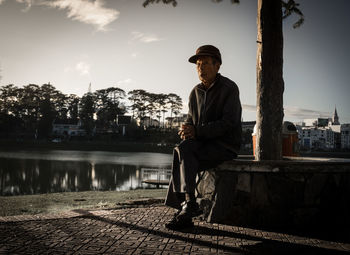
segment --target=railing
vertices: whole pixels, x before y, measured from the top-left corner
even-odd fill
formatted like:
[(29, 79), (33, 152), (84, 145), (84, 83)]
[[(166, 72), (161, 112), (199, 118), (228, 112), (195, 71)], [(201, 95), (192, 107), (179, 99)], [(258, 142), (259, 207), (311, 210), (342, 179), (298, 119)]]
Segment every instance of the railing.
[(170, 169), (165, 169), (147, 168), (141, 168), (141, 177), (143, 181), (141, 182), (149, 184), (156, 185), (156, 186), (158, 189), (160, 185), (169, 185), (169, 181), (171, 177), (171, 174), (172, 170)]

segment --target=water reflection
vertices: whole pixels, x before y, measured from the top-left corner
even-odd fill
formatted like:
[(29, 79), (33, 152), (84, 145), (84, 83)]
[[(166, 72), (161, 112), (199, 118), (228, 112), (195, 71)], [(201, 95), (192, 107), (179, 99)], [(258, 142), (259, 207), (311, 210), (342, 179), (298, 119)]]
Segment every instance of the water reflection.
[(32, 194), (71, 191), (104, 190), (129, 190), (131, 189), (153, 187), (142, 183), (142, 177), (140, 173), (142, 167), (163, 168), (170, 168), (171, 155), (156, 153), (124, 153), (102, 152), (58, 151), (43, 152), (22, 152), (10, 153), (0, 152), (0, 195), (7, 195)]

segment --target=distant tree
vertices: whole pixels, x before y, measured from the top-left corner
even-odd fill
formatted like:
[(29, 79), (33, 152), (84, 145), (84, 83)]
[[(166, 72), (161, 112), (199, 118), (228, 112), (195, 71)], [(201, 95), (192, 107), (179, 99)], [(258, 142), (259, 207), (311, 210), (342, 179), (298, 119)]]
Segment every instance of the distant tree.
[(79, 111), (78, 113), (79, 107), (80, 98), (77, 95), (71, 94), (66, 98), (67, 117), (68, 119), (77, 120), (79, 116)]
[(131, 103), (129, 107), (128, 107), (132, 112), (132, 118), (137, 118), (136, 115), (138, 114), (136, 114), (138, 107), (138, 101), (140, 100), (138, 95), (137, 90), (133, 90), (128, 92), (128, 99), (130, 102)]
[(95, 92), (96, 100), (97, 121), (98, 125), (102, 127), (107, 128), (116, 124), (117, 115), (124, 115), (126, 110), (124, 104), (120, 101), (126, 97), (125, 91), (119, 88), (115, 87), (110, 87), (110, 88), (98, 90)]
[(12, 84), (0, 87), (0, 132), (1, 136), (8, 138), (11, 134), (22, 131), (23, 127), (23, 121), (16, 115), (15, 110), (15, 105), (17, 101), (17, 88)]
[(149, 93), (144, 90), (140, 89), (136, 89), (138, 90), (133, 90), (129, 92), (128, 93), (128, 98), (131, 103), (130, 108), (132, 110), (133, 114), (133, 118), (140, 119), (138, 120), (142, 121), (146, 115), (147, 106), (147, 102), (149, 97)]
[(23, 122), (21, 119), (10, 114), (5, 114), (7, 113), (0, 112), (0, 136), (4, 137), (5, 138), (9, 138), (11, 134), (19, 135), (17, 134), (23, 131)]
[(18, 100), (17, 99), (17, 92), (18, 88), (12, 84), (11, 84), (4, 86), (0, 87), (0, 112), (2, 113), (9, 114), (15, 116), (16, 116), (16, 105)]
[(24, 124), (24, 130), (28, 134), (34, 135), (39, 133), (40, 137), (43, 138), (47, 137), (50, 133), (52, 129), (52, 123), (54, 119), (58, 117), (63, 119), (67, 118), (67, 96), (60, 92), (52, 84), (44, 84), (41, 86), (34, 84), (30, 84), (19, 88), (10, 84), (11, 85), (4, 86), (0, 88), (0, 112), (10, 115), (22, 120)]
[[(287, 17), (294, 13), (300, 16), (299, 20), (294, 24), (294, 28), (299, 27), (304, 21), (304, 16), (298, 7), (299, 5), (293, 0), (284, 1), (280, 0), (258, 0), (258, 14), (257, 25), (258, 29), (257, 70), (257, 138), (256, 152), (255, 156), (257, 160), (277, 160), (282, 159), (282, 125), (284, 113), (283, 112), (283, 98), (284, 84), (282, 70), (283, 72), (283, 42), (282, 19)], [(143, 4), (144, 7), (152, 3), (160, 3), (171, 4), (175, 7), (177, 4), (177, 0), (145, 0)], [(231, 0), (232, 3), (239, 3), (239, 0)], [(223, 0), (214, 0), (214, 2), (220, 2)]]
[(177, 117), (177, 115), (182, 109), (183, 105), (181, 97), (173, 93), (171, 93), (167, 95), (169, 107), (170, 109), (171, 125), (172, 127), (172, 123), (173, 119), (172, 117), (174, 113)]
[(158, 118), (159, 114), (158, 108), (156, 100), (157, 100), (157, 94), (148, 92), (146, 92), (143, 96), (144, 105), (145, 109), (144, 116), (144, 120), (142, 121), (145, 121), (145, 119), (148, 119), (148, 126), (152, 126), (154, 117)]
[[(30, 84), (20, 88), (11, 84), (9, 85), (0, 87), (0, 123), (16, 123), (16, 130), (23, 130), (33, 135), (38, 134), (41, 138), (45, 138), (50, 135), (52, 128), (52, 124), (55, 119), (68, 120), (81, 120), (83, 127), (89, 135), (91, 135), (96, 123), (101, 127), (110, 127), (115, 124), (117, 115), (125, 114), (126, 108), (123, 102), (126, 96), (125, 90), (115, 87), (99, 90), (93, 93), (87, 93), (81, 98), (73, 94), (66, 95), (57, 90), (52, 84), (45, 84), (41, 86), (34, 84)], [(159, 121), (163, 114), (163, 122), (164, 124), (165, 113), (171, 108), (171, 114), (177, 115), (182, 106), (181, 98), (175, 94), (161, 94), (151, 93), (140, 89), (131, 91), (128, 94), (131, 104), (129, 107), (133, 112), (133, 116), (142, 121), (148, 116), (150, 121), (156, 116)], [(8, 130), (5, 126), (2, 130)], [(97, 121), (94, 120), (97, 116)]]
[(51, 134), (52, 128), (52, 124), (55, 118), (57, 117), (65, 119), (67, 115), (67, 111), (65, 107), (65, 102), (66, 96), (56, 89), (53, 85), (49, 84), (44, 84), (40, 87), (39, 94), (39, 113), (38, 134), (40, 138), (47, 138)]
[(150, 98), (149, 103), (153, 106), (153, 110), (156, 114), (156, 116), (160, 125), (161, 125), (161, 119), (163, 113), (163, 123), (164, 121), (164, 116), (166, 111), (167, 113), (167, 99), (166, 94), (162, 94), (162, 93), (160, 94), (150, 94)]
[(95, 126), (94, 115), (96, 111), (96, 107), (95, 102), (96, 98), (95, 97), (92, 93), (88, 93), (84, 94), (80, 102), (79, 109), (80, 107), (79, 116), (83, 127), (88, 135), (90, 136), (94, 133), (93, 132)]
[(15, 116), (17, 116), (23, 120), (25, 126), (25, 130), (33, 135), (37, 133), (38, 123), (40, 116), (40, 86), (35, 84), (31, 84), (27, 85), (22, 88), (18, 88), (16, 97), (18, 101), (15, 106)]
[(169, 108), (169, 98), (167, 94), (164, 94), (162, 93), (158, 95), (159, 101), (160, 111), (162, 112), (163, 118), (163, 128), (165, 128), (165, 114), (168, 112)]
[(11, 134), (15, 134), (23, 131), (24, 127), (24, 124), (21, 118), (17, 115), (16, 110), (18, 108), (16, 104), (18, 103), (17, 96), (18, 88), (12, 84), (4, 86), (0, 87), (0, 134), (4, 137), (9, 138)]
[(55, 109), (54, 109), (49, 97), (47, 97), (40, 101), (39, 107), (40, 111), (40, 118), (38, 121), (38, 134), (39, 138), (47, 138), (50, 134), (52, 130), (52, 124), (56, 116), (56, 114)]

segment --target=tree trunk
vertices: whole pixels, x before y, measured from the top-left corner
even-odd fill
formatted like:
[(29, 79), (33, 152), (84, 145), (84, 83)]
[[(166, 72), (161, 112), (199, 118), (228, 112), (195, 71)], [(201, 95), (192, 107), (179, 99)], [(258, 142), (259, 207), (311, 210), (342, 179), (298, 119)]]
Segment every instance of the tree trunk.
[(282, 8), (280, 0), (258, 0), (258, 17), (257, 21), (258, 25), (257, 69), (257, 126), (256, 141), (255, 160), (275, 160), (282, 159), (282, 134), (283, 110), (283, 93), (284, 89), (283, 72), (283, 43), (282, 20)]

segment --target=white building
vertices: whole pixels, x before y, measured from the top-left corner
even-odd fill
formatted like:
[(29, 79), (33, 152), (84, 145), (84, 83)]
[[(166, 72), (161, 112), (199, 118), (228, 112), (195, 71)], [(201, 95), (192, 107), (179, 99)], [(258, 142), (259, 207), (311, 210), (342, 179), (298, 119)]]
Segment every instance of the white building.
[(341, 148), (344, 149), (350, 149), (350, 124), (345, 124), (341, 125)]
[(151, 118), (148, 116), (145, 117), (141, 120), (139, 125), (145, 127), (143, 128), (156, 127), (160, 127), (160, 123), (157, 119)]
[(81, 122), (78, 120), (69, 120), (55, 119), (52, 125), (52, 133), (53, 135), (64, 136), (81, 136), (85, 135), (85, 130), (81, 129)]
[(343, 125), (339, 125), (339, 119), (336, 107), (332, 118), (325, 118), (309, 119), (305, 120), (301, 123), (296, 125), (298, 132), (300, 144), (302, 148), (307, 149), (333, 149), (348, 148), (342, 145), (346, 143), (344, 139), (349, 132), (346, 133), (346, 129), (344, 129), (344, 135), (341, 136), (341, 130)]
[(187, 118), (187, 114), (182, 113), (175, 117), (167, 117), (166, 119), (167, 121), (166, 126), (169, 128), (177, 129), (185, 122)]
[(334, 149), (334, 133), (330, 127), (300, 127), (299, 125), (298, 129), (299, 133), (298, 131), (301, 147), (307, 149)]

